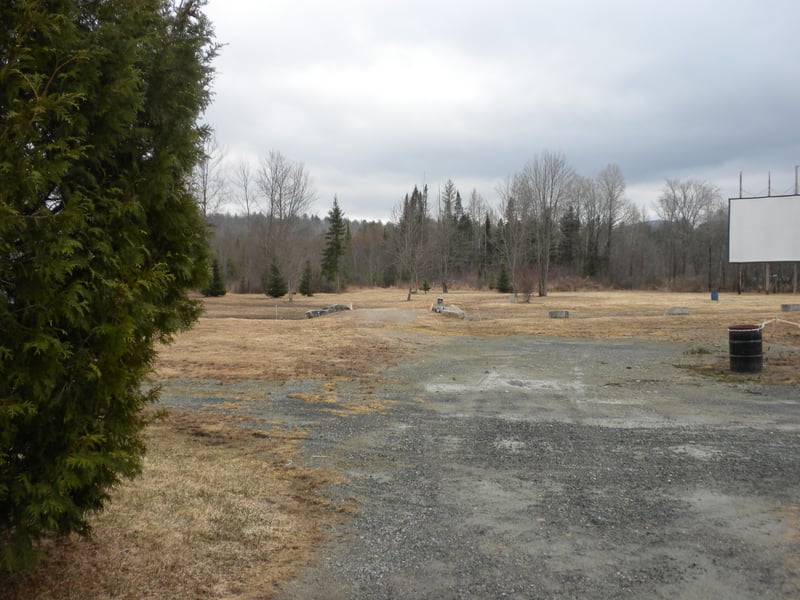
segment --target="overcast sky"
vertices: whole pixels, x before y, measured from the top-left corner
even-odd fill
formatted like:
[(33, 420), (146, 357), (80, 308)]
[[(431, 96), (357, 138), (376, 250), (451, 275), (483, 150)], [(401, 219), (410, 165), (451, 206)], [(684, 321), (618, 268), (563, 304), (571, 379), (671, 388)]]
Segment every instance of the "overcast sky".
[(659, 0), (543, 0), (475, 2), (344, 0), (210, 0), (207, 11), (215, 26), (218, 41), (225, 44), (216, 62), (215, 101), (206, 114), (230, 163), (248, 159), (254, 166), (273, 149), (307, 166), (318, 194), (312, 212), (324, 217), (336, 194), (346, 217), (388, 220), (393, 209), (414, 186), (427, 183), (433, 195), (451, 178), (466, 200), (475, 188), (491, 207), (497, 204), (496, 184), (544, 151), (563, 154), (578, 174), (593, 177), (610, 162), (619, 165), (627, 183), (626, 197), (651, 211), (667, 177), (703, 179), (718, 186), (724, 198), (739, 194), (739, 171), (743, 172), (745, 195), (766, 195), (770, 171), (773, 195), (794, 193), (795, 165), (800, 163), (800, 3), (796, 0)]

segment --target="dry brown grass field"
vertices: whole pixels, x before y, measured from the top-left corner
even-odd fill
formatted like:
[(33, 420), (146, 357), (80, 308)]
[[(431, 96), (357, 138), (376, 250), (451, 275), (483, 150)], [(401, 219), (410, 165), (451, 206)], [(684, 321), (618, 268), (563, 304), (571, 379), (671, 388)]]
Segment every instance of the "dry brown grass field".
[[(534, 335), (581, 338), (654, 338), (720, 347), (727, 353), (727, 327), (738, 324), (761, 324), (774, 319), (800, 322), (800, 313), (781, 312), (781, 304), (797, 304), (797, 295), (722, 295), (719, 301), (711, 301), (709, 294), (610, 291), (555, 293), (543, 298), (533, 297), (530, 302), (510, 302), (508, 296), (490, 292), (453, 292), (446, 294), (445, 303), (455, 305), (467, 314), (463, 320), (431, 312), (437, 293), (415, 294), (408, 303), (404, 289), (368, 289), (329, 295), (275, 300), (259, 295), (232, 295), (206, 300), (206, 313), (196, 327), (162, 350), (157, 372), (160, 377), (178, 376), (221, 379), (260, 379), (283, 380), (295, 377), (365, 377), (399, 361), (419, 343), (432, 344), (438, 335)], [(764, 343), (797, 345), (800, 338), (800, 327), (774, 322), (764, 328)], [(313, 319), (304, 317), (307, 310), (335, 304), (353, 305), (353, 310)], [(550, 319), (550, 310), (569, 310), (568, 319)], [(689, 315), (667, 315), (670, 307), (687, 307)], [(760, 377), (776, 377), (775, 371), (768, 371)], [(426, 335), (403, 336), (403, 332)]]
[[(310, 560), (331, 523), (346, 517), (353, 507), (331, 504), (321, 490), (341, 475), (303, 465), (298, 457), (305, 431), (266, 425), (261, 431), (238, 426), (236, 420), (221, 413), (171, 411), (147, 431), (149, 449), (142, 476), (117, 488), (106, 511), (95, 517), (91, 539), (68, 538), (46, 542), (41, 566), (10, 581), (0, 581), (13, 598), (266, 598)], [(798, 303), (798, 296), (722, 294), (717, 303), (707, 294), (640, 292), (563, 292), (525, 302), (510, 302), (508, 296), (490, 292), (458, 291), (444, 295), (446, 304), (460, 307), (466, 319), (432, 313), (437, 293), (415, 294), (408, 303), (404, 289), (351, 290), (341, 294), (273, 300), (262, 295), (233, 295), (205, 300), (205, 313), (195, 327), (161, 350), (154, 380), (178, 378), (208, 382), (279, 381), (311, 377), (332, 381), (364, 379), (404, 360), (421, 347), (435, 345), (442, 336), (464, 335), (475, 336), (527, 335), (590, 338), (657, 338), (686, 343), (694, 368), (708, 376), (733, 377), (727, 370), (727, 326), (770, 322), (763, 331), (768, 364), (761, 374), (737, 376), (762, 382), (797, 385), (800, 368), (800, 325), (800, 313), (781, 312), (781, 304)], [(350, 304), (354, 309), (308, 320), (304, 311), (335, 304)], [(381, 410), (381, 400), (375, 397), (362, 406), (341, 407), (348, 410)], [(666, 315), (669, 307), (688, 307), (689, 315)], [(568, 319), (549, 319), (551, 310), (569, 310)], [(230, 398), (231, 406), (244, 399)]]

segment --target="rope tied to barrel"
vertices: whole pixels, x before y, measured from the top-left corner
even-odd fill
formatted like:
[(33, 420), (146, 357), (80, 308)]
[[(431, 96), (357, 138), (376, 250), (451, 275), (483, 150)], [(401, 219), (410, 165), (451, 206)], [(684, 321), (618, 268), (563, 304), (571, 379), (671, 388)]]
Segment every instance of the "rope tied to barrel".
[(768, 325), (772, 323), (782, 323), (798, 327), (800, 328), (800, 324), (778, 318), (774, 318), (766, 321), (759, 326), (757, 330), (762, 330)]

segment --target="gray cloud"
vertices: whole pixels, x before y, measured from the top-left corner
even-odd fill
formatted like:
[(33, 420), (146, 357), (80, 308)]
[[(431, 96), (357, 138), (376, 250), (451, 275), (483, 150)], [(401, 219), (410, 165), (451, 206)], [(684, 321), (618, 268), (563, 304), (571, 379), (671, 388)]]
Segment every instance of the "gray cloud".
[(231, 155), (255, 161), (273, 148), (307, 164), (319, 190), (318, 214), (326, 213), (336, 193), (345, 212), (354, 217), (389, 218), (392, 208), (416, 184), (428, 183), (433, 190), (451, 177), (466, 197), (474, 186), (488, 202), (495, 203), (495, 184), (543, 150), (563, 152), (579, 173), (592, 177), (608, 163), (618, 163), (629, 185), (629, 197), (641, 204), (652, 204), (666, 176), (708, 179), (728, 195), (738, 194), (738, 170), (755, 180), (772, 170), (782, 189), (793, 184), (793, 170), (800, 157), (797, 129), (800, 83), (794, 66), (800, 45), (795, 30), (800, 8), (794, 1), (736, 2), (549, 1), (477, 3), (449, 2), (283, 1), (212, 0), (209, 9), (220, 41), (228, 44), (219, 56), (215, 103), (206, 116)]

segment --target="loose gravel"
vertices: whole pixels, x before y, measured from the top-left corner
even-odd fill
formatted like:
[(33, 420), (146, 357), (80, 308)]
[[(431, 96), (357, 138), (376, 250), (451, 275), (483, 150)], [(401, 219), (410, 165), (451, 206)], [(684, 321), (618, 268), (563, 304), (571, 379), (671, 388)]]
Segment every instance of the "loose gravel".
[[(686, 368), (693, 360), (685, 345), (647, 341), (569, 340), (520, 336), (507, 338), (455, 337), (441, 340), (406, 363), (367, 382), (295, 381), (284, 385), (254, 382), (209, 388), (208, 394), (182, 393), (180, 381), (165, 385), (164, 401), (170, 405), (221, 405), (236, 392), (255, 398), (236, 410), (273, 423), (309, 429), (304, 456), (307, 463), (343, 472), (345, 480), (326, 491), (335, 501), (355, 504), (355, 516), (337, 525), (315, 561), (282, 588), (279, 598), (360, 599), (421, 598), (709, 598), (798, 597), (800, 588), (800, 391), (797, 387), (767, 387), (705, 378)], [(358, 405), (368, 398), (379, 401), (371, 411), (335, 411), (333, 403), (316, 403), (301, 399), (323, 389), (340, 404)]]

